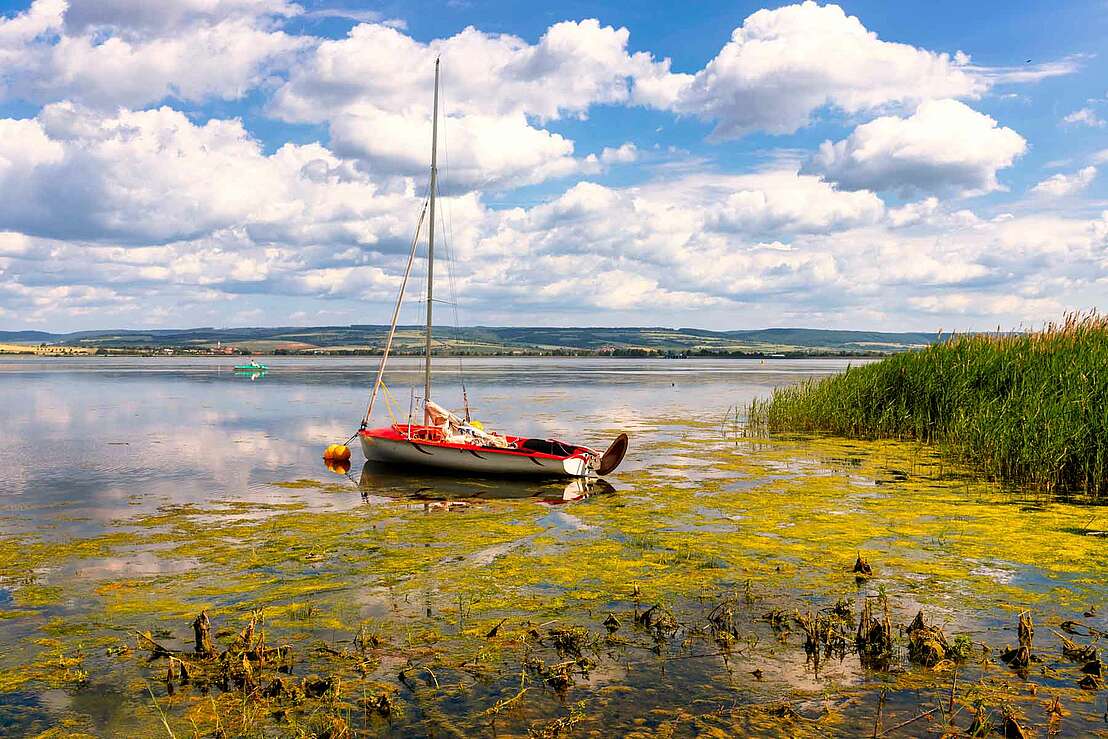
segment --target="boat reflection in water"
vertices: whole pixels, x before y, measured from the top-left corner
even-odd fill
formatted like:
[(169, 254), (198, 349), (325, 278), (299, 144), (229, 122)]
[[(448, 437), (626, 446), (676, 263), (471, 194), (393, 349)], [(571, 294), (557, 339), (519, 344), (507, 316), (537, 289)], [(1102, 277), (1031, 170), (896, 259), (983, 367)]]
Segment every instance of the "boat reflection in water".
[(568, 483), (564, 480), (540, 480), (524, 478), (517, 479), (501, 477), (489, 478), (452, 476), (448, 473), (438, 474), (428, 471), (415, 476), (410, 469), (401, 469), (367, 460), (356, 483), (364, 498), (375, 496), (445, 502), (475, 500), (517, 499), (532, 498), (547, 504), (562, 504), (598, 495), (614, 494), (617, 490), (607, 481), (600, 478), (573, 478)]

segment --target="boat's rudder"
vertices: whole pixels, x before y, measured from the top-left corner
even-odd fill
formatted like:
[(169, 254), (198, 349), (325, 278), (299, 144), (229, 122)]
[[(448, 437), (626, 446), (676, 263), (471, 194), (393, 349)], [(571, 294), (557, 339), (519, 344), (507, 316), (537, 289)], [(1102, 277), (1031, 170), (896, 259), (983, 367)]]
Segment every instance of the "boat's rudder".
[(628, 447), (628, 437), (626, 433), (622, 433), (613, 442), (602, 456), (596, 472), (600, 476), (604, 476), (612, 472), (618, 467), (625, 457)]

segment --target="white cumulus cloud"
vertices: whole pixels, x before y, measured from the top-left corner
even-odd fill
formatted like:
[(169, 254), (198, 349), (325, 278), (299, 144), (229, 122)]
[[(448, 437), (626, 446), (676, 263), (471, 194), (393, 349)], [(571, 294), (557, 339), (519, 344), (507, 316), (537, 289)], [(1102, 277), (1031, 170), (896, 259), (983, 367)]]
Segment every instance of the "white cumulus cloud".
[(417, 202), (406, 182), (371, 181), (320, 145), (286, 145), (268, 156), (237, 120), (212, 119), (200, 126), (169, 107), (143, 111), (123, 110), (107, 115), (69, 103), (48, 104), (35, 119), (0, 119), (0, 219), (0, 228), (54, 238), (147, 243), (196, 238), (227, 227), (250, 228), (258, 238), (300, 242), (316, 239), (369, 244), (406, 233), (410, 220), (392, 211)]
[(1058, 173), (1038, 183), (1032, 187), (1031, 192), (1037, 195), (1052, 197), (1063, 197), (1073, 195), (1086, 189), (1096, 177), (1097, 169), (1093, 166), (1088, 166), (1070, 175)]
[(976, 97), (986, 90), (990, 82), (968, 66), (968, 59), (880, 39), (854, 16), (849, 16), (838, 6), (809, 2), (768, 10), (759, 10), (747, 18), (715, 57), (698, 73), (668, 76), (663, 85), (646, 74), (643, 84), (636, 83), (636, 97), (643, 102), (716, 121), (715, 136), (730, 139), (757, 129), (784, 135), (807, 125), (816, 110), (828, 104), (849, 113), (876, 110), (892, 104), (914, 104), (931, 98)]
[(871, 192), (842, 192), (813, 176), (799, 176), (794, 172), (785, 170), (725, 179), (729, 194), (720, 194), (719, 205), (710, 208), (709, 227), (728, 232), (742, 232), (755, 234), (820, 233), (876, 223), (884, 216), (884, 203)]
[(1089, 107), (1085, 107), (1066, 115), (1063, 119), (1063, 123), (1072, 126), (1084, 126), (1098, 128), (1105, 126), (1105, 121), (1099, 117), (1095, 111)]
[[(624, 188), (583, 181), (543, 205), (489, 210), (473, 195), (443, 198), (453, 223), (451, 243), (462, 321), (536, 320), (554, 315), (566, 326), (603, 316), (604, 322), (655, 322), (733, 326), (751, 310), (787, 323), (850, 325), (860, 314), (892, 327), (920, 317), (971, 326), (1056, 317), (1059, 310), (1091, 304), (1108, 275), (1105, 220), (1045, 214), (984, 220), (967, 211), (950, 211), (930, 199), (888, 210), (872, 194), (838, 191), (814, 177), (779, 169), (746, 175), (691, 173)], [(237, 310), (269, 304), (272, 321), (298, 311), (356, 323), (385, 306), (405, 265), (399, 236), (408, 237), (419, 206), (415, 196), (375, 194), (346, 163), (314, 145), (273, 154), (221, 151), (250, 170), (249, 189), (277, 188), (276, 196), (243, 201), (208, 233), (160, 243), (115, 243), (16, 235), (0, 237), (0, 307), (24, 321), (49, 316), (54, 320), (137, 321), (163, 308), (202, 323), (214, 322), (232, 299)], [(66, 163), (65, 138), (55, 147), (54, 129), (26, 159)], [(340, 243), (331, 239), (332, 229), (352, 227), (381, 241)], [(163, 189), (155, 188), (171, 216), (182, 206)], [(135, 210), (96, 214), (106, 222), (136, 217)], [(210, 148), (215, 131), (190, 131)], [(125, 199), (104, 200), (102, 208), (123, 208)], [(153, 236), (162, 234), (140, 220), (137, 228)], [(280, 295), (280, 306), (254, 301)], [(204, 191), (196, 189), (188, 197), (200, 203)], [(218, 182), (209, 197), (225, 197)]]
[(300, 14), (303, 10), (296, 3), (285, 0), (159, 0), (155, 2), (148, 0), (69, 0), (64, 16), (65, 27), (71, 31), (82, 31), (91, 27), (108, 27), (120, 29), (164, 32), (178, 30), (197, 21), (217, 21), (232, 19), (292, 16)]
[(883, 116), (857, 127), (848, 138), (837, 142), (825, 141), (806, 168), (845, 189), (933, 193), (981, 194), (1000, 189), (996, 171), (1011, 165), (1026, 149), (1026, 141), (1012, 129), (999, 126), (995, 120), (955, 100), (935, 100), (922, 102), (909, 117)]
[(174, 2), (146, 2), (142, 0), (36, 0), (29, 10), (9, 18), (0, 18), (0, 97), (44, 102), (70, 100), (102, 108), (143, 106), (169, 98), (195, 102), (212, 98), (237, 99), (262, 82), (269, 73), (290, 63), (295, 53), (314, 44), (311, 38), (292, 36), (273, 26), (273, 17), (293, 13), (297, 7), (286, 3), (257, 0), (181, 0)]
[(489, 115), (522, 113), (544, 121), (586, 112), (593, 103), (624, 103), (630, 98), (628, 78), (654, 63), (649, 54), (627, 52), (628, 29), (601, 25), (595, 18), (577, 22), (569, 21), (553, 24), (534, 45), (509, 34), (492, 34), (470, 27), (453, 36), (423, 44), (394, 28), (379, 24), (361, 24), (353, 28), (346, 38), (321, 42), (311, 58), (294, 70), (287, 85), (278, 90), (272, 107), (276, 113), (294, 120), (321, 121), (352, 106), (371, 104), (385, 111), (402, 111), (411, 107), (428, 109), (434, 74), (431, 60), (441, 57), (445, 112), (461, 115), (475, 113)]
[[(453, 36), (423, 43), (386, 24), (359, 24), (343, 39), (323, 41), (275, 94), (269, 110), (287, 121), (329, 124), (332, 148), (345, 156), (356, 156), (377, 171), (415, 176), (426, 171), (429, 154), (434, 70), (431, 59), (442, 58), (442, 132), (446, 142), (443, 181), (444, 188), (505, 188), (597, 169), (595, 161), (575, 158), (573, 141), (542, 128), (540, 123), (568, 116), (585, 116), (592, 104), (626, 104), (630, 98), (630, 76), (656, 66), (649, 54), (627, 52), (628, 30), (601, 25), (597, 20), (554, 23), (534, 45), (508, 34), (489, 34), (470, 27)], [(629, 161), (635, 149), (621, 147), (602, 162)]]
[[(1101, 300), (1108, 277), (1108, 217), (1087, 218), (1088, 204), (1074, 199), (1024, 213), (1021, 199), (982, 215), (947, 198), (1003, 190), (999, 177), (1028, 147), (1017, 131), (965, 105), (996, 85), (1026, 83), (1076, 70), (1082, 59), (1015, 68), (981, 68), (961, 53), (950, 54), (881, 38), (838, 6), (803, 3), (750, 14), (702, 69), (674, 70), (670, 61), (633, 48), (629, 30), (588, 19), (555, 23), (534, 39), (467, 28), (447, 37), (418, 40), (374, 11), (334, 11), (284, 0), (36, 0), (25, 10), (0, 17), (0, 99), (22, 115), (0, 121), (0, 316), (23, 323), (48, 320), (57, 325), (165, 322), (225, 323), (226, 310), (277, 322), (325, 316), (328, 321), (364, 322), (390, 299), (399, 280), (428, 172), (434, 58), (442, 58), (441, 141), (442, 200), (463, 322), (757, 324), (856, 325), (859, 319), (892, 327), (934, 320), (946, 326), (1042, 319)], [(653, 135), (628, 127), (626, 143), (579, 152), (568, 131), (584, 129), (597, 106), (648, 107), (709, 122), (721, 141), (757, 131), (786, 135), (825, 114), (849, 120), (854, 131), (810, 154), (788, 140), (771, 153), (737, 145), (682, 152), (664, 120)], [(1049, 178), (1032, 189), (1040, 197), (1074, 196), (1088, 188), (1098, 172), (1093, 166)], [(359, 23), (343, 39), (314, 38), (303, 20), (336, 14)], [(480, 193), (537, 184), (518, 207), (489, 207)], [(282, 144), (283, 124), (319, 126), (325, 142)], [(613, 187), (603, 177), (620, 166), (632, 185)], [(605, 110), (617, 126), (642, 114)], [(264, 142), (247, 126), (265, 115)], [(211, 103), (252, 94), (248, 104)], [(887, 208), (885, 192), (905, 197)]]
[(603, 147), (600, 157), (601, 162), (608, 165), (615, 164), (623, 164), (635, 162), (639, 156), (639, 152), (634, 143), (627, 142), (615, 148), (607, 147)]

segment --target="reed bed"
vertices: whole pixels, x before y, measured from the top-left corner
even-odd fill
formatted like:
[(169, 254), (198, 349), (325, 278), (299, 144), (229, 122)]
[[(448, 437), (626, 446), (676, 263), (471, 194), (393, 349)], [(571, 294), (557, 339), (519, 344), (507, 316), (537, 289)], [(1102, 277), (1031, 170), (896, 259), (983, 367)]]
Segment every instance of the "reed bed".
[(818, 432), (851, 437), (913, 439), (942, 445), (992, 477), (1060, 492), (1083, 491), (1098, 497), (1108, 493), (1108, 318), (1094, 313), (1068, 315), (1064, 321), (1030, 333), (957, 335), (922, 350), (894, 355), (876, 363), (850, 368), (842, 374), (775, 390), (770, 399), (754, 401), (749, 410), (750, 428), (757, 432)]

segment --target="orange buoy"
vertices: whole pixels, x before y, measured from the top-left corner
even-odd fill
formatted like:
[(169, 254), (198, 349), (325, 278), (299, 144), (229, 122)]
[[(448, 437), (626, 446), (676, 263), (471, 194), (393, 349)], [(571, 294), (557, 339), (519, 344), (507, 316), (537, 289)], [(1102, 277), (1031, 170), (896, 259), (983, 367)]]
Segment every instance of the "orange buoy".
[(349, 461), (351, 454), (349, 447), (342, 444), (332, 444), (327, 447), (323, 453), (323, 459), (326, 461)]

